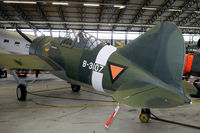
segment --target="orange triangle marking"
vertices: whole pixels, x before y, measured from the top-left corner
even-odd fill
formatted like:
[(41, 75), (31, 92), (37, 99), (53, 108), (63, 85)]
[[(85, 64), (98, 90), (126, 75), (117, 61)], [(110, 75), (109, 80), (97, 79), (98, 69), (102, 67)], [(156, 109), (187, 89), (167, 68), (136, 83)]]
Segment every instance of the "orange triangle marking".
[(109, 68), (110, 77), (113, 84), (120, 76), (120, 75), (129, 67), (118, 64), (110, 62), (108, 62), (108, 67), (109, 65), (108, 70)]
[(113, 81), (115, 79), (124, 68), (117, 66), (111, 64), (110, 67)]

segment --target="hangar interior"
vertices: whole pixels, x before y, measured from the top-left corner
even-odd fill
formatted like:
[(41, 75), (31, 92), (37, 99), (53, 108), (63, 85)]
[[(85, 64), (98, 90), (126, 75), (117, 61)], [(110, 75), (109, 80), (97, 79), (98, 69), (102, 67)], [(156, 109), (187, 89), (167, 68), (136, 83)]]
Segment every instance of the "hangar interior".
[[(71, 91), (70, 84), (48, 73), (42, 72), (37, 80), (34, 75), (29, 75), (24, 80), (29, 83), (28, 90), (28, 96), (27, 101), (23, 102), (17, 100), (16, 95), (16, 88), (17, 84), (11, 74), (8, 78), (0, 79), (0, 132), (5, 133), (23, 133), (27, 132), (31, 133), (44, 132), (52, 133), (59, 132), (59, 133), (70, 132), (78, 133), (83, 132), (89, 132), (93, 133), (100, 132), (116, 133), (120, 132), (127, 133), (137, 133), (152, 132), (156, 133), (165, 132), (174, 132), (178, 133), (186, 132), (199, 133), (199, 121), (200, 123), (199, 110), (200, 104), (198, 99), (194, 104), (174, 108), (160, 109), (153, 109), (153, 113), (160, 118), (187, 124), (185, 125), (180, 125), (158, 121), (152, 119), (149, 123), (141, 123), (138, 118), (138, 114), (140, 113), (140, 109), (122, 105), (118, 113), (108, 129), (103, 126), (110, 117), (117, 104), (112, 97), (112, 92), (102, 93), (83, 87), (79, 93), (74, 93)], [(75, 0), (0, 0), (0, 28), (11, 30), (18, 30), (22, 32), (36, 36), (42, 36), (65, 37), (71, 34), (76, 34), (80, 31), (84, 31), (109, 44), (117, 46), (117, 44), (126, 45), (129, 41), (134, 39), (156, 25), (164, 21), (168, 21), (177, 25), (182, 32), (185, 40), (185, 45), (196, 45), (200, 37), (200, 4), (199, 0)], [(192, 127), (191, 125), (197, 125)]]
[(200, 20), (199, 1), (197, 0), (125, 0), (94, 0), (70, 1), (40, 0), (32, 1), (34, 0), (24, 1), (11, 1), (1, 1), (0, 6), (0, 18), (1, 28), (12, 29), (20, 29), (24, 32), (38, 36), (42, 34), (49, 36), (66, 36), (66, 32), (73, 32), (70, 30), (83, 30), (88, 32), (100, 39), (104, 39), (108, 40), (114, 45), (113, 40), (125, 40), (125, 45), (128, 41), (126, 40), (133, 40), (153, 26), (160, 23), (162, 21), (169, 21), (175, 23), (182, 31), (184, 35), (185, 41), (191, 44), (197, 42), (200, 34), (199, 21)]

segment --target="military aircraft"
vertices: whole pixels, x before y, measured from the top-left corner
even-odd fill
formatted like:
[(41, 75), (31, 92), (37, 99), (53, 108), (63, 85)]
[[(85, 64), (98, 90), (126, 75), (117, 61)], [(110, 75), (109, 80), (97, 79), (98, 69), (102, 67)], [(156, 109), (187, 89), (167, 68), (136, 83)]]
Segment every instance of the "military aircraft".
[[(127, 45), (120, 49), (113, 46), (104, 44), (103, 42), (83, 32), (78, 33), (76, 37), (72, 38), (60, 38), (46, 37), (44, 36), (36, 38), (31, 44), (29, 50), (29, 55), (21, 55), (0, 53), (0, 67), (12, 69), (32, 69), (49, 71), (60, 78), (66, 80), (71, 83), (71, 87), (74, 92), (78, 92), (80, 90), (80, 86), (90, 87), (102, 92), (106, 92), (106, 90), (110, 90), (114, 91), (113, 98), (120, 103), (134, 107), (141, 108), (140, 120), (143, 122), (148, 122), (151, 113), (149, 108), (166, 108), (173, 107), (185, 104), (190, 104), (190, 100), (184, 93), (182, 83), (182, 77), (184, 68), (185, 50), (185, 45), (181, 31), (174, 24), (167, 22), (162, 22), (161, 24), (156, 26)], [(18, 81), (17, 94), (18, 100), (22, 101), (26, 100), (26, 85)], [(15, 78), (17, 79), (16, 75), (14, 74)]]
[(7, 51), (11, 53), (20, 54), (27, 54), (28, 56), (29, 52), (29, 48), (31, 43), (36, 37), (37, 36), (34, 36), (26, 34), (21, 33), (18, 29), (19, 33), (14, 31), (4, 30), (6, 29), (0, 29), (0, 48), (5, 51)]
[[(21, 31), (17, 30), (18, 32), (6, 30), (4, 29), (0, 29), (0, 52), (2, 51), (4, 52), (18, 54), (24, 54), (28, 55), (29, 53), (29, 49), (31, 42), (37, 37), (35, 36), (30, 35), (26, 34), (23, 34)], [(18, 71), (17, 69), (17, 74), (22, 77), (27, 75), (28, 71), (29, 70), (25, 70), (19, 69)], [(0, 78), (2, 78), (7, 77), (7, 73), (6, 69), (4, 69), (0, 68)]]

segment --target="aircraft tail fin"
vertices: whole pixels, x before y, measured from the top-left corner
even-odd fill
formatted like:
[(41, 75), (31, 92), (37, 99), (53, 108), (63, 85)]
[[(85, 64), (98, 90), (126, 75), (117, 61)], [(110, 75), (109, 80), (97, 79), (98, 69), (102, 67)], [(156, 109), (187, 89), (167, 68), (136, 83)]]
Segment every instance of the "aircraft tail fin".
[(185, 49), (184, 40), (181, 32), (177, 27), (177, 26), (169, 22), (162, 22), (161, 24), (153, 28), (127, 45), (118, 51), (122, 54), (122, 55), (128, 59), (133, 63), (144, 69), (144, 70), (149, 72), (160, 79), (164, 82), (177, 88), (181, 90), (182, 92), (182, 76), (184, 67)]

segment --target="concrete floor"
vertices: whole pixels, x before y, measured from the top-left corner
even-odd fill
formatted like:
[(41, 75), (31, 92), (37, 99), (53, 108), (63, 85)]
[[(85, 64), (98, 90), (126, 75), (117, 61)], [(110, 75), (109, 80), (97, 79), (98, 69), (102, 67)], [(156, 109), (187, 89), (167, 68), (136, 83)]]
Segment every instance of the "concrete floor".
[[(115, 108), (116, 102), (113, 102), (112, 98), (108, 96), (110, 94), (105, 95), (95, 94), (99, 92), (87, 88), (83, 88), (79, 93), (73, 93), (69, 87), (70, 85), (64, 81), (56, 78), (51, 75), (40, 75), (40, 79), (29, 85), (28, 91), (33, 93), (27, 95), (27, 101), (23, 102), (18, 101), (16, 97), (15, 89), (17, 85), (13, 78), (9, 77), (5, 79), (0, 79), (0, 133), (71, 133), (147, 133), (162, 133), (160, 132), (169, 133), (184, 133), (188, 132), (193, 133), (199, 133), (200, 130), (167, 123), (151, 120), (148, 124), (141, 123), (137, 116), (140, 114), (140, 109), (135, 109), (126, 105), (122, 105), (118, 113), (112, 123), (109, 129), (105, 128), (104, 125), (111, 115)], [(156, 115), (161, 118), (200, 126), (200, 103), (195, 103), (195, 104), (183, 106), (175, 108), (165, 109), (156, 109), (150, 110)], [(31, 75), (28, 79), (35, 79)]]

